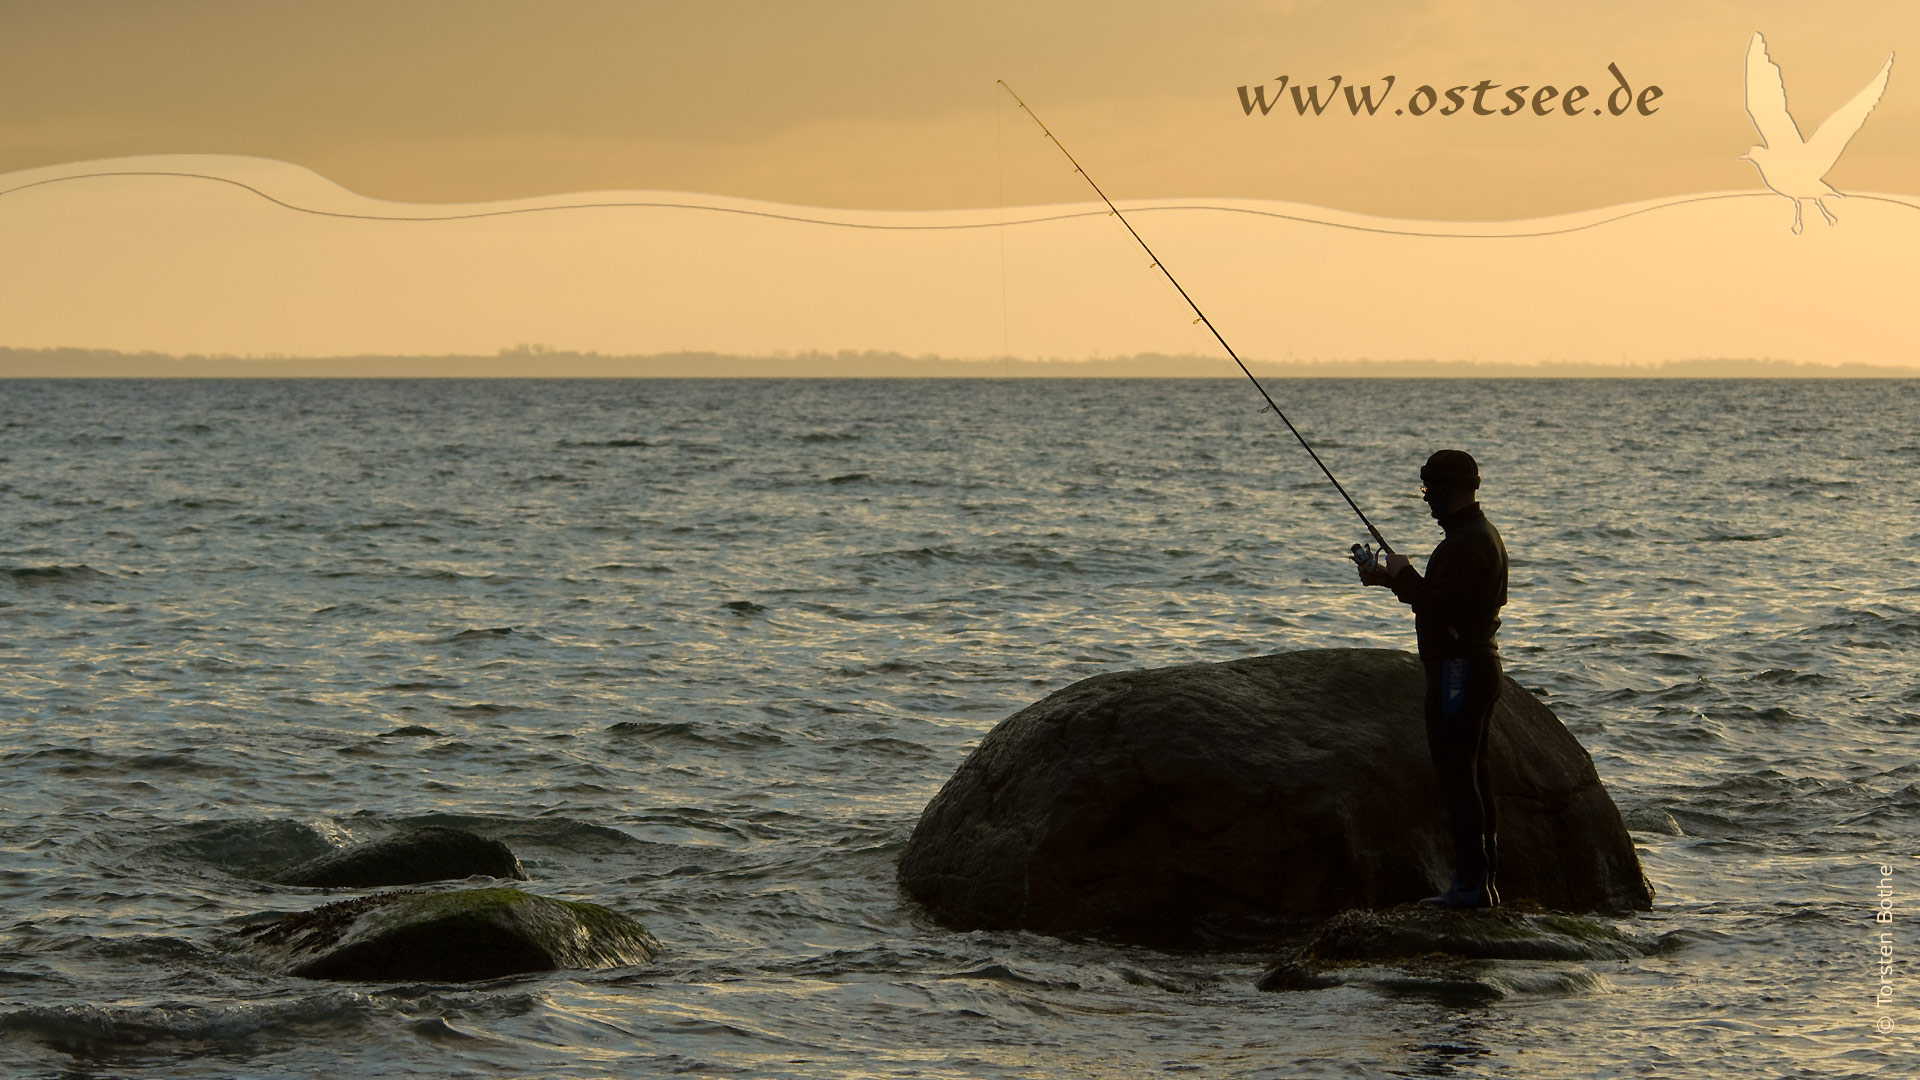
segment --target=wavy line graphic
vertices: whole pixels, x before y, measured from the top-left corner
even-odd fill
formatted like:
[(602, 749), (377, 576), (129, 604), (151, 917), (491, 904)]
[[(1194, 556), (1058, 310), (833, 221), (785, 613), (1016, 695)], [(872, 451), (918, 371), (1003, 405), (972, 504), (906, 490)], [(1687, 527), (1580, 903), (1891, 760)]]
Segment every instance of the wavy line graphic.
[[(608, 201), (520, 207), (426, 215), (380, 214), (329, 210), (292, 203), (244, 181), (208, 173), (156, 170), (118, 170), (70, 174), (0, 189), (0, 198), (35, 188), (95, 179), (145, 177), (187, 179), (236, 187), (288, 211), (315, 216), (349, 220), (416, 223), (450, 222), (542, 213), (616, 209), (671, 209), (738, 215), (839, 228), (885, 231), (960, 231), (1021, 226), (1109, 215), (1107, 210), (1089, 210), (983, 222), (930, 224), (854, 222), (823, 217), (693, 203), (661, 201)], [(1128, 207), (1128, 213), (1199, 212), (1244, 214), (1371, 234), (1439, 239), (1520, 239), (1565, 235), (1684, 205), (1723, 200), (1765, 199), (1776, 197), (1769, 191), (1711, 193), (1678, 197), (1634, 207), (1603, 218), (1559, 228), (1517, 232), (1458, 232), (1375, 226), (1244, 207), (1201, 204), (1152, 205)], [(1920, 210), (1920, 204), (1890, 196), (1855, 194), (1846, 198), (1887, 203)]]

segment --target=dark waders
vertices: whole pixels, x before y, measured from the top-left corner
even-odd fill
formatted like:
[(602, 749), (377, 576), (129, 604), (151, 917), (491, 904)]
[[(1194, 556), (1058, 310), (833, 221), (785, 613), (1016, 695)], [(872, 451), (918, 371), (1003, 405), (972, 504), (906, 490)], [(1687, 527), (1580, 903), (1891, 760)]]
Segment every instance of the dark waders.
[(1496, 825), (1495, 810), (1488, 769), (1488, 746), (1492, 711), (1501, 691), (1504, 676), (1497, 656), (1436, 661), (1424, 665), (1426, 676), (1425, 721), (1430, 752), (1448, 817), (1454, 850), (1454, 869), (1459, 883), (1470, 890), (1487, 881)]

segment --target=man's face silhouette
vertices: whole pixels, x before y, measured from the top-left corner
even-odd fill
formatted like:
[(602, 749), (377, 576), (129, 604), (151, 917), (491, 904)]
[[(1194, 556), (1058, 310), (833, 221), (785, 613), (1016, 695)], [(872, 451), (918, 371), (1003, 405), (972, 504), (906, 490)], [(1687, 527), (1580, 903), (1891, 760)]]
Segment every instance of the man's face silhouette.
[(1438, 520), (1458, 507), (1462, 490), (1457, 488), (1441, 485), (1423, 484), (1421, 488), (1421, 498), (1428, 503), (1431, 515)]

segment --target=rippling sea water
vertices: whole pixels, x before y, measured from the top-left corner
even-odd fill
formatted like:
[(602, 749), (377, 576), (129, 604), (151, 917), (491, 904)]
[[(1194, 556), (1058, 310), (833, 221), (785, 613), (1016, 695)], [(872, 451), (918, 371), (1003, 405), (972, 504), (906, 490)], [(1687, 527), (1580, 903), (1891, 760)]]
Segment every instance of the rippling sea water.
[[(1657, 957), (1495, 977), (1491, 999), (1466, 1002), (1353, 988), (1274, 995), (1253, 990), (1265, 954), (1176, 954), (1025, 934), (948, 932), (902, 903), (893, 864), (923, 805), (994, 722), (1054, 689), (1097, 672), (1328, 646), (1411, 647), (1411, 618), (1382, 590), (1361, 590), (1343, 553), (1365, 533), (1245, 382), (1241, 381), (4, 382), (0, 399), (0, 1071), (23, 1076), (1144, 1076), (1885, 1076), (1920, 1068), (1920, 991), (1905, 974), (1920, 953), (1920, 500), (1920, 385), (1912, 382), (1275, 381), (1270, 388), (1397, 547), (1424, 552), (1439, 536), (1417, 498), (1417, 463), (1440, 445), (1473, 450), (1514, 561), (1503, 646), (1510, 674), (1543, 696), (1589, 750), (1631, 825), (1658, 897), (1634, 928), (1679, 943)], [(456, 823), (507, 841), (542, 892), (636, 914), (668, 945), (654, 967), (459, 986), (316, 984), (257, 972), (221, 946), (243, 919), (328, 898), (250, 882), (249, 868), (423, 822)], [(1881, 933), (1893, 943), (1897, 992), (1878, 1003)]]

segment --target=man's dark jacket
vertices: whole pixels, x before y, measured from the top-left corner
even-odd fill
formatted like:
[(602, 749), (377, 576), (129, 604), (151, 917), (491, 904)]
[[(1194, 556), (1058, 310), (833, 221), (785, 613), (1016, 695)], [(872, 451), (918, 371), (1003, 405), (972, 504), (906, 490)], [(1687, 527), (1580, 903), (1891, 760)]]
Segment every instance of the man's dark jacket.
[(1420, 660), (1430, 663), (1457, 658), (1497, 656), (1496, 633), (1500, 625), (1498, 612), (1507, 600), (1508, 558), (1499, 533), (1474, 503), (1438, 520), (1446, 538), (1432, 551), (1424, 577), (1409, 565), (1390, 581), (1396, 597), (1412, 607), (1416, 617), (1416, 636)]

